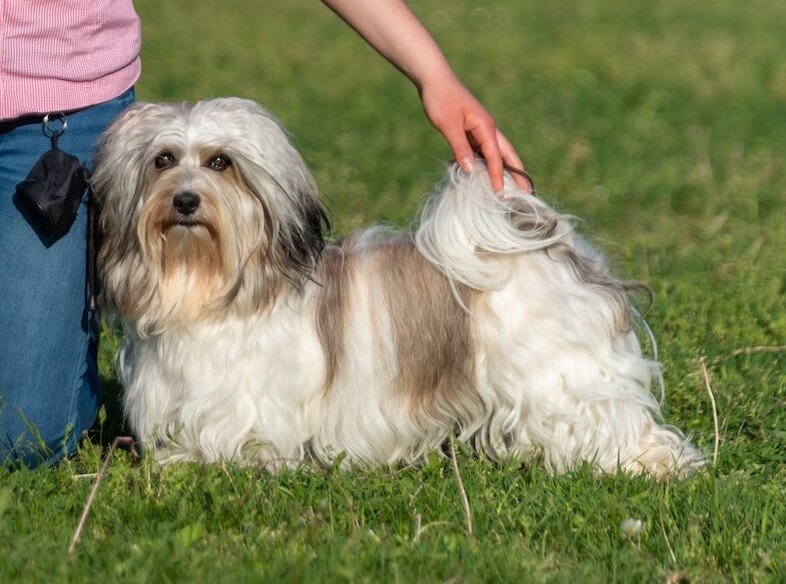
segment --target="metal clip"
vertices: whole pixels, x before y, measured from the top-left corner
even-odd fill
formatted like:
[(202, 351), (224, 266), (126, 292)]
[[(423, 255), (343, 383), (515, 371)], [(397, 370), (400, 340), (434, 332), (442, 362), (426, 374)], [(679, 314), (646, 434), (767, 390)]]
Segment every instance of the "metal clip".
[(44, 116), (43, 121), (43, 131), (46, 136), (52, 138), (54, 142), (67, 130), (67, 120), (66, 115), (62, 112), (57, 113), (49, 113)]

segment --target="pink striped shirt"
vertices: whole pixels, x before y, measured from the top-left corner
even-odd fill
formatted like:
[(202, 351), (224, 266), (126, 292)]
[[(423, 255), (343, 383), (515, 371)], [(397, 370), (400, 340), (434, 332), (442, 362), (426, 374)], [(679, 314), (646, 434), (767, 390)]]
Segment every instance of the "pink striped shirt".
[(123, 93), (135, 83), (141, 71), (139, 55), (141, 42), (140, 22), (131, 0), (0, 0), (0, 119), (12, 119), (22, 115), (74, 110), (109, 100)]

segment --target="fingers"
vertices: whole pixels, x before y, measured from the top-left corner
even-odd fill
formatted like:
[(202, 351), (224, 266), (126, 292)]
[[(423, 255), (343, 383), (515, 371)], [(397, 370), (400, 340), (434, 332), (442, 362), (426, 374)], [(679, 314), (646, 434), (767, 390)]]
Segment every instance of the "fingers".
[(504, 186), (502, 157), (497, 139), (497, 132), (493, 122), (489, 121), (472, 132), (477, 141), (481, 152), (486, 161), (487, 169), (491, 182), (492, 188), (495, 192), (500, 191)]
[(461, 126), (454, 126), (441, 129), (453, 152), (455, 159), (463, 171), (467, 172), (472, 171), (475, 166), (475, 161), (474, 152), (470, 144), (465, 131)]
[[(481, 152), (485, 159), (490, 180), (494, 191), (498, 192), (504, 188), (504, 165), (516, 170), (524, 171), (524, 166), (515, 149), (503, 134), (496, 128), (492, 119), (488, 118), (484, 123), (478, 125), (468, 132), (473, 142)], [(525, 177), (512, 171), (511, 175), (518, 187), (531, 195), (534, 191), (533, 185)]]
[[(475, 168), (475, 152), (481, 154), (485, 160), (488, 174), (493, 190), (498, 193), (504, 186), (504, 166), (523, 171), (523, 164), (512, 145), (502, 133), (497, 130), (494, 120), (481, 104), (457, 81), (451, 89), (440, 85), (424, 87), (420, 93), (426, 115), (435, 128), (441, 132), (447, 141), (461, 169), (468, 172)], [(526, 177), (511, 173), (518, 187), (531, 194), (534, 190)]]
[[(504, 135), (497, 130), (497, 139), (499, 144), (503, 162), (509, 167), (518, 170), (524, 171), (524, 165), (514, 148)], [(511, 173), (515, 183), (521, 188), (531, 195), (534, 191), (534, 187), (525, 176), (515, 173)]]
[[(463, 131), (471, 143), (484, 157), (492, 187), (495, 192), (500, 191), (504, 185), (502, 160), (497, 139), (497, 133), (493, 119), (483, 110), (479, 112), (475, 111), (465, 117)], [(477, 106), (482, 109), (482, 106)]]

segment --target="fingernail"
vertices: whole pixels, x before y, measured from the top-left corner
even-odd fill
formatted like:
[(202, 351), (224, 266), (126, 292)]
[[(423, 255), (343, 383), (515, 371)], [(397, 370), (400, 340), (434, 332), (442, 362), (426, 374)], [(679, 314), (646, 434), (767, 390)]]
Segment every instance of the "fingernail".
[(473, 170), (475, 165), (473, 157), (463, 157), (459, 162), (460, 167), (465, 171), (468, 172)]

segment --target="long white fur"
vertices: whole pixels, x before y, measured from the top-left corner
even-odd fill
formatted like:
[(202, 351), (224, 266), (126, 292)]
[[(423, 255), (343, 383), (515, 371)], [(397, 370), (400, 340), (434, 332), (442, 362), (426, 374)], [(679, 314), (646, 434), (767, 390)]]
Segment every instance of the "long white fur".
[[(480, 291), (470, 310), (476, 394), (460, 396), (463, 421), (451, 418), (451, 411), (413, 415), (412, 406), (396, 391), (397, 367), (391, 317), (377, 301), (383, 294), (371, 262), (361, 260), (350, 282), (351, 309), (345, 321), (343, 361), (331, 388), (324, 387), (328, 363), (317, 329), (315, 307), (321, 284), (308, 280), (301, 290), (287, 289), (254, 314), (227, 312), (183, 323), (140, 329), (138, 319), (124, 318), (126, 337), (117, 359), (118, 376), (125, 390), (124, 402), (130, 426), (162, 460), (234, 461), (267, 465), (296, 464), (307, 458), (328, 462), (342, 451), (350, 462), (372, 465), (410, 461), (438, 448), (451, 433), (492, 457), (543, 458), (548, 468), (559, 473), (587, 461), (603, 471), (647, 472), (657, 476), (683, 474), (703, 464), (702, 454), (677, 431), (660, 423), (659, 403), (651, 395), (651, 382), (659, 376), (658, 364), (643, 357), (634, 331), (620, 327), (618, 302), (603, 287), (584, 282), (569, 262), (559, 261), (552, 254), (560, 245), (604, 270), (602, 256), (574, 234), (569, 218), (556, 213), (541, 200), (520, 191), (508, 176), (502, 197), (492, 192), (482, 164), (470, 174), (451, 167), (441, 188), (425, 207), (415, 238), (419, 252), (454, 284)], [(249, 160), (246, 175), (257, 165), (276, 178), (277, 165), (297, 169), (302, 183), (311, 184), (310, 175), (299, 157), (275, 161), (291, 149), (284, 134), (272, 133), (264, 143), (237, 144)], [(121, 204), (133, 222), (142, 203), (122, 199), (144, 190), (123, 169), (99, 166), (99, 193), (104, 205)], [(209, 125), (211, 140), (226, 116), (232, 128), (252, 122), (261, 107), (239, 100), (223, 100)], [(362, 259), (365, 250), (385, 243), (372, 231), (355, 237), (353, 245)], [(289, 217), (288, 200), (279, 193), (271, 196), (273, 212)], [(527, 213), (532, 231), (516, 227), (515, 216)], [(199, 144), (201, 120), (188, 127), (192, 141)], [(545, 233), (541, 216), (555, 220), (555, 228)], [(105, 148), (112, 150), (119, 141), (112, 139)], [(154, 148), (145, 141), (140, 150)]]
[[(618, 331), (609, 299), (602, 291), (581, 283), (565, 265), (550, 258), (546, 250), (558, 242), (579, 247), (583, 254), (602, 256), (574, 234), (569, 216), (559, 216), (556, 228), (548, 236), (515, 228), (509, 219), (523, 207), (536, 216), (555, 214), (542, 200), (523, 194), (508, 175), (503, 193), (493, 193), (483, 173), (464, 173), (452, 167), (440, 191), (428, 204), (416, 235), (419, 250), (444, 273), (470, 287), (489, 290), (476, 317), (484, 385), (495, 405), (485, 431), (479, 434), (482, 446), (498, 455), (502, 449), (500, 437), (512, 430), (518, 437), (513, 454), (542, 450), (549, 467), (564, 472), (579, 460), (591, 460), (604, 470), (645, 468), (655, 475), (703, 464), (701, 455), (677, 430), (659, 425), (659, 406), (650, 391), (652, 379), (660, 380), (659, 364), (643, 357), (633, 331)], [(500, 256), (516, 256), (515, 262), (500, 260)]]

